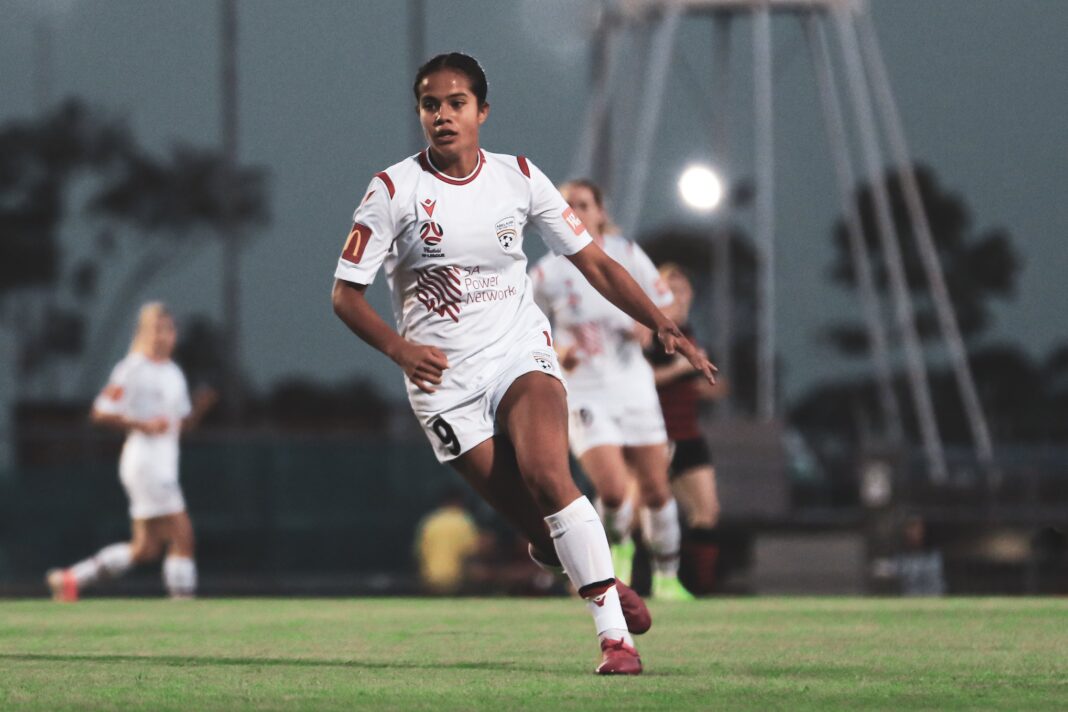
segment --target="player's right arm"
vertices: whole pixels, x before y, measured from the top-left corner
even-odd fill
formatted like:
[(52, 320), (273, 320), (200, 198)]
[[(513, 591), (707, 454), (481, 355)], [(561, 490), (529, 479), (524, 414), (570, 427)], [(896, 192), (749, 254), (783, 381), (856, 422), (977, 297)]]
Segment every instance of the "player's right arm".
[(366, 299), (366, 289), (382, 264), (396, 233), (392, 201), (394, 188), (387, 175), (381, 172), (372, 180), (367, 193), (354, 215), (352, 228), (347, 238), (336, 270), (332, 298), (334, 312), (359, 338), (383, 353), (400, 366), (408, 378), (422, 391), (432, 394), (441, 382), (443, 371), (449, 366), (446, 356), (440, 349), (407, 341), (383, 320)]
[(334, 312), (358, 337), (383, 353), (400, 366), (408, 378), (424, 392), (433, 393), (436, 385), (440, 385), (443, 372), (449, 366), (447, 358), (443, 352), (435, 347), (417, 344), (407, 341), (388, 325), (366, 300), (366, 285), (335, 279), (332, 298)]
[(160, 417), (147, 420), (140, 420), (129, 416), (130, 389), (133, 385), (129, 363), (124, 360), (113, 369), (107, 384), (94, 401), (90, 414), (90, 419), (94, 424), (123, 432), (139, 431), (151, 435), (161, 434), (167, 430), (169, 424), (166, 418)]

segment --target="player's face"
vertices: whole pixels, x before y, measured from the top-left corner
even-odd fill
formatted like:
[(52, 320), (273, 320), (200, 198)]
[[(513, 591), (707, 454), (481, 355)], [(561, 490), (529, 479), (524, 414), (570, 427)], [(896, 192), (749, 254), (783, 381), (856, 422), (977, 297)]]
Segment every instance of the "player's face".
[(677, 273), (673, 273), (666, 279), (667, 285), (673, 294), (674, 300), (674, 305), (678, 311), (677, 316), (673, 317), (677, 320), (683, 320), (687, 317), (692, 303), (693, 295), (693, 289), (688, 279), (682, 275)]
[(479, 149), (479, 128), (489, 114), (489, 104), (479, 106), (477, 98), (472, 91), (468, 77), (461, 72), (446, 68), (433, 73), (424, 78), (419, 86), (419, 117), (424, 132), (435, 153), (447, 159), (468, 155)]
[(576, 214), (582, 221), (593, 238), (598, 239), (602, 238), (602, 228), (606, 221), (606, 214), (602, 207), (597, 202), (592, 190), (585, 186), (573, 184), (565, 187), (562, 195)]
[(173, 318), (167, 314), (160, 314), (150, 328), (153, 357), (159, 359), (170, 359), (176, 343), (176, 328)]

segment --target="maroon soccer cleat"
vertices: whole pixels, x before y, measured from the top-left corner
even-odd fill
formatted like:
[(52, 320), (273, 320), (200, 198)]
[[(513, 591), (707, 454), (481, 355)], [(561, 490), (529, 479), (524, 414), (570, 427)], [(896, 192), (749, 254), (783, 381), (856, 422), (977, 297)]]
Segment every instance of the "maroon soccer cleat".
[(651, 614), (642, 598), (629, 587), (617, 579), (616, 586), (623, 614), (627, 624), (629, 632), (636, 635), (645, 633), (650, 629), (652, 622)]
[(642, 663), (637, 651), (634, 647), (626, 644), (624, 640), (613, 640), (607, 638), (601, 641), (602, 661), (596, 669), (596, 674), (609, 675), (615, 674), (622, 675), (639, 675), (642, 671)]
[(54, 569), (47, 572), (46, 580), (52, 593), (53, 600), (64, 602), (74, 602), (78, 600), (78, 586), (73, 574), (69, 569)]

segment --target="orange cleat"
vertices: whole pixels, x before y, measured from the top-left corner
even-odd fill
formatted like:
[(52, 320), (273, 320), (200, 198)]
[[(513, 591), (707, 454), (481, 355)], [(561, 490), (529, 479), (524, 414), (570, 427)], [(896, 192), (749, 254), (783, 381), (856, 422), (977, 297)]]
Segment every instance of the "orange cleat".
[(652, 622), (651, 614), (642, 598), (632, 589), (617, 579), (616, 586), (623, 614), (627, 624), (629, 632), (636, 635), (645, 633), (650, 629)]
[(46, 576), (47, 583), (52, 593), (53, 600), (64, 602), (74, 602), (78, 600), (78, 589), (77, 582), (72, 572), (68, 569), (53, 569), (48, 572)]
[(634, 647), (626, 644), (624, 640), (613, 640), (607, 638), (601, 641), (602, 661), (596, 669), (596, 674), (607, 675), (639, 675), (642, 671), (642, 663), (637, 651)]

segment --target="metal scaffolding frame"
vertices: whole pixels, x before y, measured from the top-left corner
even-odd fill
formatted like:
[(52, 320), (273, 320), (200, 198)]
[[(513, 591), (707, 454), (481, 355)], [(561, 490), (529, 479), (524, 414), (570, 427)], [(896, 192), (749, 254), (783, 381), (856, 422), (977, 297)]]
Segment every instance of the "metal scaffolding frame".
[[(943, 444), (935, 416), (923, 346), (916, 328), (912, 298), (906, 282), (899, 235), (891, 213), (882, 147), (887, 144), (906, 202), (911, 231), (916, 239), (940, 330), (959, 389), (979, 461), (993, 476), (993, 447), (920, 194), (900, 118), (865, 0), (609, 0), (597, 29), (592, 92), (571, 175), (587, 175), (625, 196), (621, 226), (631, 236), (640, 224), (643, 194), (680, 23), (689, 16), (714, 17), (713, 101), (717, 102), (709, 138), (718, 156), (726, 157), (731, 28), (737, 18), (747, 17), (752, 25), (755, 204), (754, 226), (758, 268), (757, 319), (757, 416), (770, 421), (777, 414), (775, 353), (774, 92), (772, 73), (772, 14), (795, 15), (802, 24), (819, 93), (825, 128), (869, 345), (885, 434), (892, 442), (900, 441), (903, 431), (901, 409), (892, 384), (891, 351), (895, 337), (902, 349), (913, 409), (930, 478), (939, 483), (948, 477)], [(895, 331), (890, 335), (883, 320), (883, 302), (875, 287), (870, 255), (853, 194), (856, 184), (855, 162), (872, 190), (879, 250), (887, 270)], [(613, 126), (613, 111), (624, 58), (637, 55), (644, 60), (642, 95), (647, 98), (633, 127)], [(721, 228), (715, 243), (715, 314), (719, 322), (730, 321), (729, 245)], [(723, 375), (731, 378), (730, 325), (718, 323), (715, 333)], [(835, 76), (835, 59), (844, 75), (853, 124), (844, 113)], [(646, 41), (645, 50), (628, 51), (628, 42), (633, 36)], [(826, 37), (830, 30), (837, 35), (839, 52), (835, 56)], [(851, 155), (850, 128), (859, 142), (859, 159)], [(623, 174), (624, 154), (629, 171)]]

